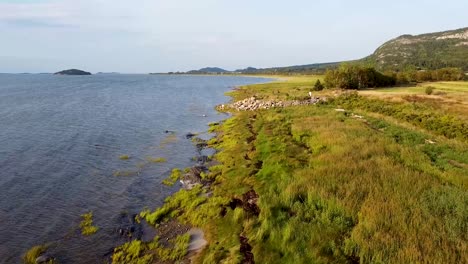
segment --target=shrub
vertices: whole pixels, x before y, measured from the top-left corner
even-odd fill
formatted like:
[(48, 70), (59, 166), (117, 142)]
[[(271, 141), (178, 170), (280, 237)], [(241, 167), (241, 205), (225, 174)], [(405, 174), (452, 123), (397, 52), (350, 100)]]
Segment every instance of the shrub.
[(394, 76), (388, 76), (381, 73), (377, 71), (371, 67), (366, 67), (358, 65), (354, 65), (342, 64), (338, 69), (334, 70), (327, 70), (325, 77), (325, 83), (328, 88), (356, 89), (361, 89), (371, 87), (383, 87), (392, 86), (396, 84), (396, 80)]
[(425, 88), (425, 92), (427, 95), (431, 95), (433, 92), (434, 88), (432, 86), (428, 86)]
[(324, 89), (324, 85), (319, 81), (321, 80), (317, 80), (313, 88), (314, 91), (320, 91)]

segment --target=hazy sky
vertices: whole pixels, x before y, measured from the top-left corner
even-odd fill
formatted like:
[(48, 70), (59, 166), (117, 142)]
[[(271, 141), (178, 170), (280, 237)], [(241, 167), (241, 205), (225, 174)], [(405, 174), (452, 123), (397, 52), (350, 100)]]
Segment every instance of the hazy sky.
[(280, 0), (132, 0), (0, 0), (0, 72), (52, 72), (67, 68), (78, 68), (91, 71), (148, 72), (161, 72), (196, 69), (207, 66), (217, 66), (232, 70), (249, 66), (258, 67), (284, 66), (357, 59), (372, 53), (383, 42), (403, 34), (414, 34), (468, 27), (468, 0), (398, 0), (386, 1), (364, 0)]

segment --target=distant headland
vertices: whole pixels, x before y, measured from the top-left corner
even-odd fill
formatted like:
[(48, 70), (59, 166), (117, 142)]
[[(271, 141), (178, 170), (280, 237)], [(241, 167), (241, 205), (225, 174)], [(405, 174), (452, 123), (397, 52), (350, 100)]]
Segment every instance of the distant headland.
[(61, 71), (55, 73), (55, 75), (93, 75), (89, 72), (88, 72), (76, 69), (70, 69)]

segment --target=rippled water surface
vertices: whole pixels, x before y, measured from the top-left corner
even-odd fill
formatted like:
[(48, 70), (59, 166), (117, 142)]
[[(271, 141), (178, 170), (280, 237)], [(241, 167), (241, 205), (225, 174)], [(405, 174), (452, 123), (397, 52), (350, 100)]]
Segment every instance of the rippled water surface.
[[(222, 120), (225, 116), (214, 111), (214, 106), (230, 100), (223, 94), (235, 86), (266, 81), (259, 78), (200, 76), (127, 75), (64, 76), (44, 75), (0, 75), (0, 263), (21, 263), (21, 254), (34, 245), (52, 242), (51, 252), (63, 263), (102, 263), (107, 252), (122, 241), (116, 231), (121, 223), (120, 215), (137, 213), (145, 207), (153, 208), (160, 205), (164, 198), (175, 189), (160, 184), (173, 167), (186, 167), (194, 164), (191, 160), (197, 153), (190, 140), (185, 139), (186, 133), (207, 131), (207, 123)], [(79, 230), (80, 215), (93, 210), (95, 223), (100, 229), (94, 236), (82, 237)], [(147, 160), (159, 157), (167, 159), (166, 163), (155, 163)], [(130, 160), (120, 160), (119, 155), (130, 155)], [(172, 136), (166, 130), (176, 132)]]

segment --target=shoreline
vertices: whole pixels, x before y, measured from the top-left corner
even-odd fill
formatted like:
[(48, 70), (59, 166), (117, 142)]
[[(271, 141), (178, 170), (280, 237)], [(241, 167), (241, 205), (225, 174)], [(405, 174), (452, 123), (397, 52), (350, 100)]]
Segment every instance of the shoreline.
[[(185, 174), (177, 177), (177, 184), (182, 184), (177, 191), (165, 198), (165, 202), (160, 208), (156, 208), (155, 212), (161, 209), (172, 199), (176, 196), (182, 193), (195, 191), (197, 196), (201, 196), (207, 199), (211, 198), (212, 192), (210, 188), (214, 181), (213, 179), (204, 179), (204, 175), (209, 174), (210, 168), (220, 165), (218, 161), (209, 157), (214, 156), (220, 151), (212, 143), (218, 136), (218, 132), (214, 128), (233, 117), (234, 113), (219, 111), (216, 105), (213, 110), (221, 114), (228, 114), (228, 116), (218, 122), (209, 124), (208, 130), (194, 134), (190, 133), (186, 135), (186, 138), (192, 140), (194, 147), (197, 149), (196, 164), (191, 167), (184, 169)], [(167, 243), (162, 243), (168, 247), (161, 250), (178, 251), (177, 244), (173, 242), (185, 235), (189, 234), (189, 238), (186, 242), (186, 253), (170, 260), (176, 260), (182, 263), (195, 261), (208, 243), (205, 239), (206, 235), (204, 230), (190, 221), (181, 221), (174, 217), (170, 217), (164, 220), (159, 223), (155, 220), (151, 220), (150, 211), (144, 211), (135, 217), (137, 223), (145, 219), (145, 225), (153, 226), (155, 234), (158, 234), (156, 240), (146, 242), (151, 245), (148, 249), (153, 252), (151, 256), (162, 254), (158, 250), (154, 251), (151, 247), (161, 247), (157, 241), (174, 241)], [(117, 254), (122, 253), (123, 257), (131, 253), (125, 245), (131, 246), (136, 240), (132, 240), (125, 244), (115, 248), (111, 259)], [(252, 85), (265, 84), (279, 80), (268, 77), (258, 76), (230, 75), (231, 76), (262, 78), (268, 78), (269, 80), (265, 82), (254, 84)], [(165, 263), (168, 259), (160, 255), (161, 260), (151, 258), (154, 263)], [(213, 149), (213, 154), (209, 156), (203, 155), (203, 151), (208, 149)], [(242, 88), (244, 86), (237, 86), (226, 93), (228, 94)], [(201, 139), (200, 135), (211, 134), (213, 135), (206, 139)], [(230, 102), (234, 102), (232, 96)], [(200, 189), (203, 189), (203, 193), (200, 193)], [(199, 76), (201, 75), (189, 75), (191, 76)], [(173, 177), (170, 175), (168, 179)], [(171, 229), (168, 233), (167, 229)], [(176, 183), (173, 180), (172, 184)], [(183, 74), (188, 76), (189, 74)]]
[[(253, 80), (245, 79), (240, 76), (238, 79), (222, 80), (214, 80), (206, 78), (202, 83), (210, 84), (206, 90), (206, 92), (217, 88), (216, 97), (210, 98), (210, 93), (202, 93), (209, 97), (204, 101), (198, 103), (204, 106), (203, 110), (208, 117), (195, 114), (192, 120), (187, 124), (197, 123), (193, 126), (184, 125), (184, 129), (180, 128), (177, 131), (177, 136), (184, 147), (176, 148), (177, 149), (186, 150), (178, 156), (184, 160), (178, 159), (176, 153), (166, 156), (163, 154), (172, 150), (160, 150), (165, 143), (168, 135), (173, 133), (167, 133), (164, 136), (165, 130), (161, 131), (162, 135), (161, 144), (155, 145), (159, 143), (155, 140), (154, 151), (152, 147), (148, 149), (152, 152), (151, 156), (152, 160), (148, 160), (149, 154), (144, 154), (141, 156), (142, 162), (140, 162), (137, 154), (119, 151), (116, 155), (125, 154), (130, 154), (130, 162), (127, 155), (117, 156), (114, 161), (123, 168), (122, 171), (126, 172), (125, 168), (135, 165), (135, 171), (140, 170), (143, 164), (154, 164), (155, 167), (166, 167), (166, 166), (183, 168), (192, 166), (197, 164), (196, 160), (191, 158), (203, 159), (202, 155), (209, 156), (213, 154), (205, 150), (203, 154), (197, 154), (195, 144), (190, 139), (186, 139), (186, 133), (193, 132), (201, 132), (199, 136), (206, 139), (208, 135), (203, 133), (209, 129), (208, 122), (217, 122), (221, 119), (225, 119), (227, 115), (220, 115), (215, 109), (214, 102), (226, 102), (230, 99), (223, 95), (223, 93), (231, 90), (233, 85), (256, 82)], [(158, 187), (160, 183), (170, 170), (164, 170), (164, 174), (158, 174), (159, 182), (154, 188), (147, 186), (150, 193), (162, 193), (149, 196), (147, 197), (154, 197), (160, 194), (161, 199), (155, 199), (144, 201), (142, 206), (134, 206), (135, 210), (131, 210), (125, 215), (121, 216), (119, 211), (112, 215), (106, 214), (105, 220), (99, 212), (94, 212), (96, 226), (101, 228), (95, 236), (88, 238), (80, 234), (77, 228), (79, 221), (70, 224), (75, 232), (73, 234), (73, 239), (85, 245), (91, 246), (95, 243), (100, 243), (101, 236), (112, 233), (112, 239), (104, 244), (110, 246), (96, 253), (91, 250), (89, 255), (87, 251), (75, 253), (74, 251), (66, 248), (62, 250), (64, 243), (59, 243), (58, 248), (55, 242), (62, 238), (55, 238), (44, 240), (35, 240), (35, 235), (30, 239), (35, 241), (31, 246), (39, 244), (44, 244), (51, 241), (55, 243), (49, 244), (50, 248), (49, 254), (59, 260), (69, 261), (68, 256), (71, 255), (95, 256), (100, 259), (105, 254), (113, 254), (112, 250), (108, 251), (113, 245), (118, 246), (127, 241), (126, 238), (131, 236), (134, 238), (139, 238), (140, 228), (135, 224), (134, 215), (139, 213), (143, 210), (145, 205), (153, 209), (159, 207), (161, 202), (167, 197), (168, 192), (162, 192), (158, 189), (171, 189), (175, 191), (179, 190), (178, 185), (175, 189), (162, 186)], [(167, 163), (164, 159), (159, 160), (160, 155), (156, 153), (162, 153), (163, 157), (177, 159), (166, 161), (171, 165), (155, 164), (161, 162)], [(19, 262), (21, 257), (29, 249), (26, 248), (16, 255)], [(147, 188), (139, 188), (141, 192), (146, 193)], [(112, 170), (110, 175), (115, 176), (114, 172), (119, 170)], [(117, 244), (111, 244), (119, 239)], [(139, 175), (127, 175), (132, 177)], [(132, 164), (127, 166), (127, 162)], [(80, 218), (79, 214), (76, 218)], [(215, 101), (212, 99), (217, 98)]]
[[(447, 263), (463, 263), (463, 247), (466, 243), (463, 228), (447, 230), (451, 223), (462, 223), (465, 216), (461, 214), (447, 214), (445, 219), (433, 213), (437, 206), (450, 206), (463, 213), (463, 203), (467, 201), (466, 182), (462, 176), (468, 171), (466, 151), (468, 144), (463, 136), (456, 136), (463, 125), (452, 127), (454, 137), (441, 135), (438, 130), (427, 128), (426, 124), (403, 119), (402, 114), (408, 112), (422, 116), (432, 112), (433, 122), (445, 118), (443, 112), (420, 103), (420, 112), (410, 111), (413, 106), (404, 103), (368, 98), (357, 93), (332, 90), (313, 93), (320, 98), (328, 98), (313, 104), (302, 104), (249, 111), (229, 111), (229, 116), (222, 121), (210, 124), (208, 132), (216, 135), (206, 140), (194, 136), (192, 142), (198, 149), (213, 148), (215, 153), (206, 158), (199, 156), (203, 168), (195, 166), (176, 173), (170, 178), (175, 182), (181, 180), (186, 185), (167, 198), (161, 207), (140, 213), (136, 219), (156, 228), (159, 237), (145, 241), (133, 240), (115, 249), (113, 255), (119, 257), (113, 262), (146, 261), (150, 263), (219, 263), (224, 261), (238, 263), (300, 263), (323, 262), (357, 263), (373, 259), (382, 262), (423, 262), (429, 260)], [(230, 105), (245, 100), (256, 106), (260, 102), (250, 100), (252, 96), (267, 100), (294, 100), (304, 98), (316, 79), (302, 77), (283, 81), (241, 86), (226, 93), (231, 96)], [(425, 241), (423, 254), (400, 254), (390, 249), (395, 245), (401, 251), (412, 247), (415, 239)], [(435, 240), (446, 242), (447, 248), (431, 248)], [(386, 239), (379, 241), (379, 234), (384, 234)], [(445, 200), (431, 199), (442, 195)]]
[[(208, 183), (188, 190), (182, 190), (167, 199), (166, 204), (149, 215), (157, 223), (173, 218), (181, 222), (202, 229), (208, 245), (190, 259), (197, 263), (205, 261), (212, 263), (233, 260), (242, 263), (302, 263), (323, 260), (347, 263), (354, 263), (371, 259), (386, 262), (423, 262), (429, 259), (450, 263), (463, 262), (463, 230), (453, 231), (459, 244), (441, 249), (429, 248), (434, 238), (450, 243), (443, 228), (445, 220), (423, 209), (434, 201), (417, 202), (426, 195), (435, 195), (443, 189), (450, 194), (449, 202), (458, 207), (467, 197), (454, 195), (465, 190), (459, 169), (465, 171), (463, 150), (467, 144), (462, 138), (454, 139), (433, 135), (438, 132), (421, 129), (421, 124), (414, 123), (409, 127), (387, 118), (381, 118), (361, 107), (377, 102), (396, 111), (408, 105), (367, 99), (354, 93), (324, 91), (318, 94), (331, 99), (316, 106), (302, 105), (264, 110), (230, 112), (231, 116), (219, 124), (213, 125), (210, 130), (216, 132), (216, 137), (207, 141), (207, 146), (218, 150), (214, 157), (219, 164), (210, 167), (209, 172), (200, 174), (200, 179)], [(312, 85), (304, 86), (305, 80), (298, 78), (291, 83), (277, 82), (244, 86), (228, 93), (233, 98), (232, 103), (257, 94), (261, 97), (279, 99), (301, 97)], [(399, 254), (389, 250), (403, 227), (406, 231), (405, 243), (396, 244), (403, 250), (411, 245), (411, 239), (427, 240), (425, 255)], [(452, 155), (454, 165), (437, 171), (437, 165), (427, 160), (427, 152), (436, 143), (440, 152)], [(381, 242), (376, 235), (362, 241), (363, 224), (370, 226), (378, 232), (386, 234), (387, 240)], [(421, 216), (412, 214), (412, 223), (405, 222), (397, 215), (410, 214), (417, 209)], [(417, 236), (421, 230), (431, 233), (436, 229), (439, 236)], [(422, 224), (419, 219), (431, 219), (433, 224), (442, 221), (441, 225)], [(396, 225), (387, 225), (389, 212)], [(458, 215), (449, 221), (462, 221), (463, 215)], [(402, 199), (410, 203), (410, 207), (405, 203), (397, 203)], [(382, 230), (376, 223), (386, 224)], [(394, 138), (405, 138), (402, 143)], [(393, 158), (405, 154), (403, 159)], [(383, 193), (388, 200), (381, 200)], [(449, 179), (445, 174), (453, 175)]]

